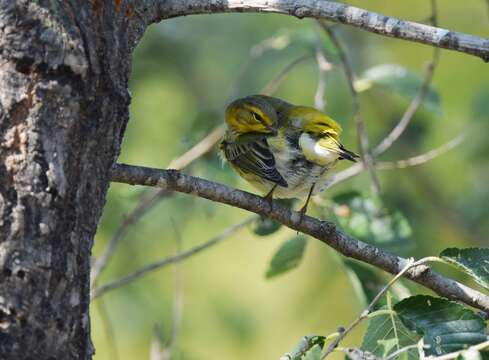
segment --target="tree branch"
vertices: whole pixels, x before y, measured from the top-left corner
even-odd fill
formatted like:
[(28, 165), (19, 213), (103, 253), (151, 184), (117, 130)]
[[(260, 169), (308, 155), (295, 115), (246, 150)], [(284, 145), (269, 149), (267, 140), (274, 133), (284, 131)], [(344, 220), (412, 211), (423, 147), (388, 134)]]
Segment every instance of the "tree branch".
[(372, 183), (372, 191), (375, 196), (379, 196), (380, 192), (380, 183), (376, 174), (373, 162), (373, 158), (369, 146), (369, 142), (368, 135), (364, 119), (360, 107), (360, 100), (357, 91), (354, 86), (355, 78), (353, 70), (350, 61), (333, 28), (329, 26), (322, 21), (317, 22), (329, 37), (334, 46), (337, 50), (339, 57), (341, 61), (351, 95), (354, 121), (356, 125), (358, 144), (361, 157), (364, 167), (368, 170)]
[(124, 286), (148, 273), (174, 263), (178, 263), (184, 260), (220, 243), (255, 220), (257, 217), (253, 216), (245, 220), (226, 229), (220, 234), (214, 237), (208, 241), (198, 245), (184, 252), (179, 252), (176, 256), (167, 257), (161, 260), (148, 264), (137, 270), (101, 286), (94, 289), (91, 296), (92, 300), (102, 295), (107, 292)]
[[(357, 240), (336, 229), (335, 223), (306, 216), (301, 217), (299, 213), (288, 208), (278, 202), (274, 202), (272, 212), (268, 201), (259, 196), (246, 192), (230, 188), (224, 185), (191, 176), (185, 175), (176, 170), (162, 170), (151, 168), (121, 164), (116, 164), (112, 170), (112, 181), (136, 185), (143, 185), (157, 187), (167, 190), (185, 193), (241, 208), (273, 219), (292, 229), (314, 237), (332, 247), (344, 255), (370, 264), (393, 274), (399, 273), (406, 265), (406, 259), (393, 255), (381, 249)], [(478, 308), (484, 311), (489, 311), (489, 297), (453, 280), (448, 279), (433, 271), (427, 266), (421, 266), (406, 272), (406, 277), (432, 290), (438, 294), (447, 298), (461, 301), (468, 305)]]
[(416, 42), (473, 55), (482, 58), (485, 62), (489, 62), (489, 39), (479, 37), (397, 18), (390, 17), (363, 9), (332, 1), (302, 0), (157, 0), (157, 14), (152, 21), (158, 21), (168, 18), (196, 14), (208, 14), (228, 12), (263, 12), (287, 14), (300, 18), (309, 18), (324, 19), (339, 23), (347, 24), (367, 31), (385, 36)]

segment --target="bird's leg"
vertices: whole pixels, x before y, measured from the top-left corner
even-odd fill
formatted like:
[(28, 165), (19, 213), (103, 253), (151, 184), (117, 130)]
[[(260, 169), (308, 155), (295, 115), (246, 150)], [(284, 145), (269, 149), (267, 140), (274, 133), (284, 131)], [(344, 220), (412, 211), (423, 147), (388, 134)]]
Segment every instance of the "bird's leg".
[(270, 213), (273, 209), (273, 193), (277, 186), (278, 186), (277, 182), (271, 189), (264, 197), (264, 199), (268, 201), (269, 205), (269, 211)]
[(312, 196), (316, 183), (313, 183), (313, 184), (310, 189), (305, 203), (303, 207), (300, 210), (300, 221), (302, 221), (303, 216), (306, 214), (309, 202)]

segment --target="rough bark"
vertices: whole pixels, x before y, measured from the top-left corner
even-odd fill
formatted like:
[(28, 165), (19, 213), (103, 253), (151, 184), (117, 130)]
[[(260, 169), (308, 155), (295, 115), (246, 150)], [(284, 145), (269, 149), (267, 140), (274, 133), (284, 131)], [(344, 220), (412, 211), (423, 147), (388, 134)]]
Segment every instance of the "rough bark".
[[(275, 220), (292, 229), (311, 236), (325, 243), (344, 255), (372, 265), (396, 275), (403, 270), (407, 263), (406, 259), (396, 256), (377, 247), (360, 241), (338, 230), (334, 223), (307, 216), (301, 218), (300, 214), (277, 202), (271, 207), (269, 201), (260, 196), (228, 187), (214, 182), (183, 174), (176, 170), (165, 170), (122, 164), (116, 164), (112, 171), (112, 181), (136, 185), (143, 185), (157, 187), (167, 191), (175, 191), (185, 193), (221, 203), (244, 209)], [(489, 296), (479, 292), (453, 280), (446, 278), (431, 270), (428, 266), (423, 265), (408, 270), (404, 276), (432, 290), (441, 296), (464, 303), (487, 312), (489, 311)], [(99, 289), (97, 296), (101, 293)]]
[(65, 1), (0, 0), (0, 359), (88, 359), (94, 351), (90, 341), (89, 302), (89, 262), (93, 238), (109, 184), (109, 170), (119, 152), (120, 141), (127, 121), (129, 97), (127, 87), (131, 50), (141, 32), (138, 22), (131, 23), (133, 10), (119, 2), (77, 0)]

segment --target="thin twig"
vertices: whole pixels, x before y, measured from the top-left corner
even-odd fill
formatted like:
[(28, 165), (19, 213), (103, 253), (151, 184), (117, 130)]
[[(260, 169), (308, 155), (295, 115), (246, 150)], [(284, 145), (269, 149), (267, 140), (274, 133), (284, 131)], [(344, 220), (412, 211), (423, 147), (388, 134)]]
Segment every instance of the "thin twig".
[(119, 358), (116, 341), (112, 324), (103, 299), (99, 299), (97, 302), (96, 307), (99, 313), (105, 336), (106, 337), (111, 359), (118, 360)]
[(171, 161), (168, 167), (174, 169), (180, 170), (185, 168), (204, 155), (211, 151), (214, 147), (222, 138), (224, 134), (225, 130), (224, 125), (220, 125), (215, 128), (209, 133), (198, 143), (182, 155), (175, 159)]
[(92, 266), (91, 273), (91, 283), (94, 287), (99, 276), (103, 272), (115, 251), (119, 243), (125, 236), (131, 227), (133, 225), (141, 219), (150, 209), (154, 208), (160, 200), (169, 194), (167, 191), (161, 190), (154, 190), (150, 192), (149, 196), (142, 199), (133, 211), (127, 216), (124, 219), (115, 232), (109, 243), (103, 251), (100, 257), (95, 260)]
[(224, 12), (262, 12), (287, 14), (301, 18), (311, 18), (327, 20), (352, 26), (381, 35), (427, 44), (431, 46), (443, 48), (461, 52), (479, 57), (485, 61), (489, 61), (489, 39), (452, 31), (445, 29), (388, 16), (334, 1), (300, 0), (290, 1), (282, 0), (278, 1), (262, 0), (228, 0), (224, 1), (204, 0), (155, 0), (157, 10), (149, 21), (154, 22), (169, 18), (194, 14), (212, 14)]
[(380, 170), (400, 169), (409, 167), (418, 166), (428, 162), (460, 145), (464, 140), (466, 134), (460, 134), (460, 135), (439, 147), (420, 155), (416, 156), (403, 160), (399, 160), (391, 162), (378, 162), (375, 167)]
[(244, 76), (247, 72), (251, 65), (257, 60), (262, 57), (267, 53), (272, 50), (281, 50), (287, 47), (290, 43), (290, 36), (283, 34), (273, 36), (265, 39), (255, 45), (250, 49), (248, 57), (243, 64), (237, 74), (230, 88), (226, 93), (228, 94), (228, 101), (230, 101), (236, 97), (241, 82)]
[(383, 358), (383, 360), (391, 360), (400, 355), (411, 350), (416, 349), (418, 348), (418, 344), (412, 344), (414, 345), (409, 345), (401, 348), (390, 354), (386, 357)]
[(360, 107), (360, 100), (357, 91), (354, 86), (355, 78), (351, 64), (349, 59), (333, 28), (324, 23), (324, 21), (318, 21), (323, 30), (327, 33), (333, 44), (337, 50), (346, 76), (349, 89), (350, 89), (352, 100), (353, 113), (357, 129), (357, 135), (360, 153), (362, 161), (369, 174), (372, 181), (372, 191), (377, 197), (380, 193), (380, 184), (375, 171), (372, 154), (370, 152), (368, 135)]
[(287, 74), (295, 67), (303, 62), (312, 58), (312, 54), (306, 54), (296, 59), (290, 63), (278, 74), (270, 81), (263, 88), (260, 93), (265, 95), (269, 95), (273, 94), (284, 79)]
[[(435, 70), (439, 60), (440, 52), (440, 48), (434, 48), (432, 58), (426, 69), (425, 77), (422, 85), (416, 95), (410, 103), (400, 120), (387, 136), (373, 149), (372, 153), (375, 158), (380, 155), (390, 148), (395, 141), (403, 134), (411, 120), (419, 108), (423, 103), (428, 94)], [(431, 15), (430, 20), (435, 27), (437, 24), (438, 13), (437, 9), (436, 0), (431, 0)]]
[[(116, 164), (112, 170), (111, 177), (112, 181), (136, 185), (159, 187), (171, 191), (177, 191), (217, 202), (250, 211), (277, 221), (292, 229), (311, 236), (332, 247), (344, 255), (370, 264), (391, 273), (396, 274), (404, 268), (405, 259), (391, 254), (380, 248), (362, 242), (338, 230), (333, 222), (320, 220), (297, 212), (274, 200), (272, 210), (269, 201), (260, 196), (228, 187), (222, 184), (187, 175), (175, 170), (165, 170), (121, 164)], [(432, 290), (442, 296), (462, 302), (485, 311), (489, 311), (489, 297), (456, 281), (446, 278), (426, 267), (425, 271), (421, 272), (407, 271), (406, 277)]]
[(109, 291), (125, 285), (135, 280), (149, 272), (153, 271), (174, 263), (177, 263), (201, 252), (219, 243), (228, 238), (233, 234), (246, 226), (257, 218), (256, 215), (248, 218), (244, 221), (234, 225), (226, 229), (220, 234), (208, 241), (202, 244), (196, 246), (187, 251), (186, 251), (174, 256), (165, 258), (147, 265), (135, 271), (124, 276), (99, 287), (93, 290), (91, 298), (94, 299)]
[[(422, 165), (451, 150), (461, 144), (465, 138), (465, 133), (463, 133), (438, 147), (427, 152), (410, 158), (394, 161), (377, 162), (375, 166), (377, 170), (387, 170), (404, 168)], [(330, 187), (357, 175), (363, 172), (365, 169), (362, 163), (357, 163), (338, 173), (330, 185)]]
[(318, 81), (314, 99), (315, 108), (323, 112), (326, 107), (325, 90), (326, 92), (326, 75), (328, 71), (332, 69), (332, 65), (326, 58), (323, 52), (322, 48), (322, 44), (318, 43), (316, 47), (316, 60), (318, 71)]
[(462, 350), (436, 357), (432, 356), (433, 357), (427, 357), (424, 359), (429, 360), (448, 360), (457, 359), (461, 354), (472, 351), (480, 351), (489, 348), (489, 340), (486, 341), (481, 343), (470, 347), (464, 350)]
[[(173, 303), (172, 324), (170, 336), (166, 348), (163, 352), (163, 360), (170, 360), (175, 352), (178, 336), (182, 325), (183, 309), (183, 277), (182, 268), (180, 262), (177, 262), (174, 269), (175, 273), (175, 290), (173, 293)], [(175, 255), (176, 256), (180, 255), (182, 251), (182, 245), (183, 241), (182, 236), (175, 222), (172, 221), (175, 229), (177, 246), (177, 251)]]
[(322, 359), (326, 358), (338, 345), (360, 322), (367, 318), (374, 308), (378, 302), (397, 280), (399, 280), (408, 271), (418, 266), (423, 265), (428, 262), (432, 262), (436, 261), (439, 262), (443, 262), (443, 260), (437, 257), (427, 257), (414, 262), (414, 259), (408, 259), (406, 264), (402, 270), (391, 279), (388, 284), (384, 286), (381, 290), (374, 298), (365, 310), (342, 332), (340, 334), (328, 347), (328, 348), (323, 354), (321, 358)]

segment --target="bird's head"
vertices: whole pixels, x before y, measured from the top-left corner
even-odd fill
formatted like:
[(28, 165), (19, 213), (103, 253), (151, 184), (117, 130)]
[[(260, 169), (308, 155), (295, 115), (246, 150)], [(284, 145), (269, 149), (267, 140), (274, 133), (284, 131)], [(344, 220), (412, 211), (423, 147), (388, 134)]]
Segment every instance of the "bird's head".
[(276, 135), (277, 131), (276, 128), (278, 120), (277, 118), (277, 114), (273, 106), (267, 101), (265, 97), (258, 95), (253, 95), (247, 97), (235, 100), (226, 108), (225, 116), (225, 120), (229, 130), (234, 136), (251, 135), (260, 135), (265, 136), (272, 135)]

